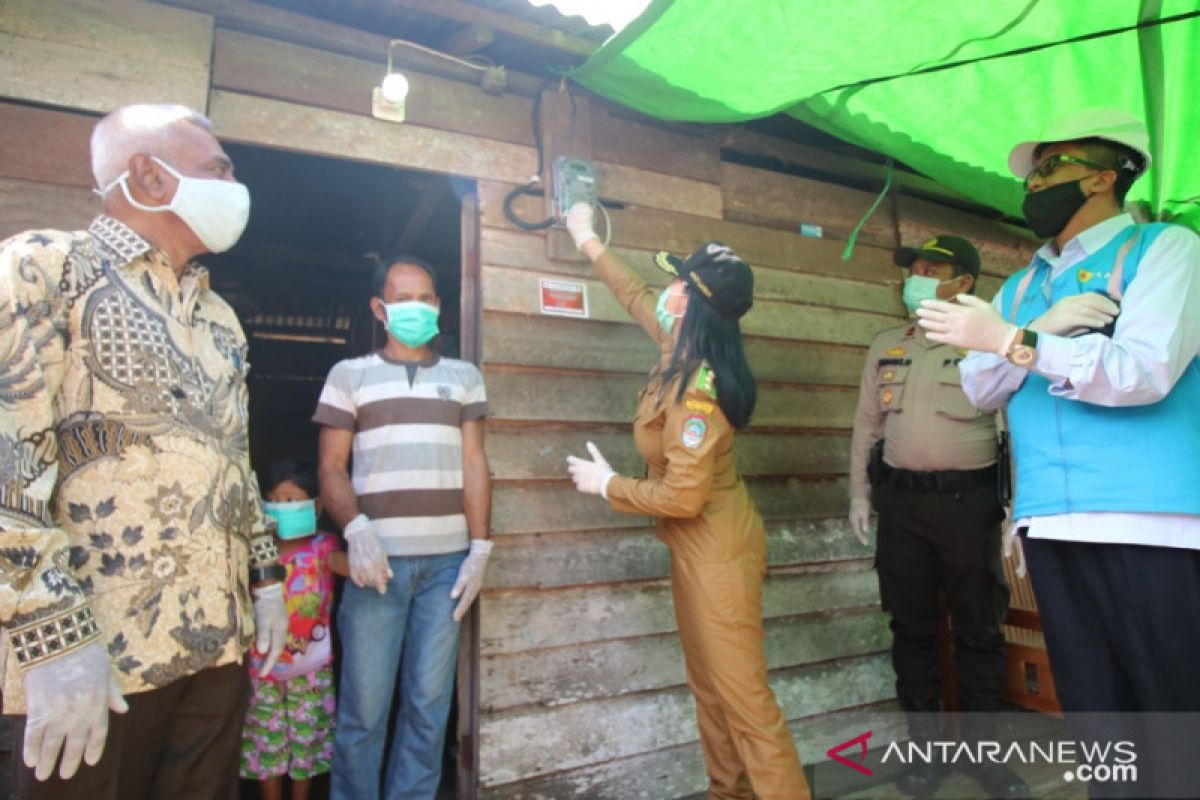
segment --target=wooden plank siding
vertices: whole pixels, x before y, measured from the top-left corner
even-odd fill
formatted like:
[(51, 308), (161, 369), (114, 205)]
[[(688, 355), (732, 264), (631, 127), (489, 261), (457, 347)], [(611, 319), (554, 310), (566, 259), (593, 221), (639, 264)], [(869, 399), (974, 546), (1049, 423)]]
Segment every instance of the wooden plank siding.
[(213, 20), (209, 16), (138, 0), (113, 0), (109, 2), (87, 2), (83, 0), (3, 0), (0, 7), (0, 97), (103, 113), (132, 102), (160, 102), (181, 103), (204, 112), (207, 99), (211, 62)]
[[(0, 25), (0, 96), (17, 100), (0, 106), (0, 230), (48, 223), (55, 206), (74, 228), (95, 204), (84, 152), (95, 113), (179, 87), (173, 98), (205, 109), (226, 141), (473, 179), (479, 203), (479, 339), (489, 398), (488, 448), (494, 480), (494, 553), (479, 612), (479, 796), (489, 798), (672, 798), (703, 791), (706, 780), (677, 638), (665, 550), (647, 517), (614, 514), (600, 499), (575, 492), (564, 459), (594, 440), (621, 473), (638, 474), (644, 468), (629, 436), (635, 398), (658, 354), (577, 254), (561, 248), (563, 233), (519, 231), (503, 214), (503, 199), (537, 169), (531, 119), (536, 79), (514, 76), (521, 93), (491, 96), (469, 83), (469, 70), (405, 69), (411, 85), (404, 125), (372, 119), (369, 93), (383, 74), (385, 38), (255, 3), (226, 0), (171, 0), (168, 6), (131, 0), (0, 0), (7, 13)], [(969, 236), (985, 255), (984, 298), (1033, 253), (1029, 236), (988, 219), (929, 201), (939, 188), (917, 175), (899, 183), (922, 193), (890, 195), (866, 223), (850, 260), (841, 259), (846, 236), (875, 198), (869, 191), (721, 161), (722, 137), (712, 128), (661, 125), (590, 96), (558, 121), (560, 142), (585, 143), (595, 161), (600, 196), (611, 204), (612, 248), (655, 287), (667, 282), (649, 261), (658, 248), (685, 254), (710, 238), (725, 241), (756, 269), (756, 303), (743, 322), (747, 352), (761, 388), (752, 425), (737, 437), (735, 459), (767, 523), (769, 568), (763, 597), (770, 679), (806, 760), (822, 759), (828, 747), (861, 731), (874, 714), (894, 708), (887, 633), (868, 547), (859, 544), (846, 525), (848, 441), (863, 359), (873, 335), (903, 319), (892, 249), (945, 231)], [(537, 279), (546, 276), (578, 281), (587, 286), (590, 316), (586, 321), (540, 315)], [(732, 133), (742, 151), (801, 153), (767, 136)], [(878, 175), (879, 166), (840, 156), (827, 162), (853, 178)], [(51, 81), (40, 53), (83, 73), (80, 81)], [(527, 220), (546, 216), (545, 197), (521, 196), (515, 208)], [(822, 239), (798, 235), (801, 222), (823, 226)], [(880, 743), (896, 733), (876, 726)]]

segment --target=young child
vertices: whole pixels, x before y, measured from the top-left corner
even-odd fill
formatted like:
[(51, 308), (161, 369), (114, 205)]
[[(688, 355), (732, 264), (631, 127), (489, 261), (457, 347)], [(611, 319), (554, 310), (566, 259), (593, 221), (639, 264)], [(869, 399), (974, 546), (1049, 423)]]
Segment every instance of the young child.
[(306, 800), (313, 776), (330, 771), (335, 713), (330, 626), (330, 608), (333, 592), (332, 574), (349, 575), (346, 554), (337, 548), (337, 536), (317, 531), (316, 523), (319, 512), (315, 470), (310, 461), (283, 461), (272, 464), (269, 489), (264, 494), (264, 511), (278, 522), (277, 539), (281, 562), (287, 570), (284, 591), (289, 618), (288, 638), (281, 656), (269, 675), (260, 675), (261, 653), (251, 652), (252, 697), (245, 721), (242, 746), (241, 777), (260, 780), (262, 800), (283, 800), (283, 775), (291, 776), (293, 800)]

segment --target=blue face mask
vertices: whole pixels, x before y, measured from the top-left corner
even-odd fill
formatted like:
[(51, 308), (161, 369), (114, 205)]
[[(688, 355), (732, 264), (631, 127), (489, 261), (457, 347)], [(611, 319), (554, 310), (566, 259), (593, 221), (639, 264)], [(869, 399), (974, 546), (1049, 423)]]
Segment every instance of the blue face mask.
[(438, 332), (438, 324), (439, 308), (417, 301), (386, 303), (387, 327), (390, 334), (401, 343), (412, 348), (420, 347), (430, 341)]
[(263, 508), (265, 513), (276, 520), (277, 526), (276, 535), (282, 540), (297, 539), (312, 535), (316, 532), (316, 519), (315, 500), (310, 499), (304, 501), (282, 502), (263, 502)]
[(670, 295), (670, 286), (660, 294), (655, 311), (658, 322), (660, 327), (664, 333), (670, 333), (678, 317), (666, 309), (666, 304)]

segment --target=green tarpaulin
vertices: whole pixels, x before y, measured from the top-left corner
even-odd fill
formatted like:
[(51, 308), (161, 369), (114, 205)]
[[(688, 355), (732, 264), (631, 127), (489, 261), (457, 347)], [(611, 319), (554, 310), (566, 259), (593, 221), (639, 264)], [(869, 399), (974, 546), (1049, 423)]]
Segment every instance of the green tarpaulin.
[(1200, 223), (1200, 93), (1200, 0), (828, 0), (656, 0), (640, 18), (607, 43), (571, 77), (599, 94), (658, 118), (702, 122), (737, 122), (782, 112), (849, 142), (890, 156), (977, 201), (1019, 217), (1022, 187), (1005, 166), (1008, 150), (1019, 140), (1037, 138), (1050, 117), (1097, 106), (1117, 106), (1145, 119), (1150, 130), (1154, 168), (1135, 184), (1129, 199), (1145, 201), (1164, 216), (1184, 214), (1195, 228)]

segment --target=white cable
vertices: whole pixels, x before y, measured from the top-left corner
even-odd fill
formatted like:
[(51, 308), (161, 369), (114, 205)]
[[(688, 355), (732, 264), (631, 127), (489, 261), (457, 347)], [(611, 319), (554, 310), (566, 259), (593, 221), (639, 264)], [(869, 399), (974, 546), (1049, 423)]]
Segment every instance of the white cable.
[(402, 44), (438, 57), (453, 61), (469, 68), (481, 71), (485, 71), (491, 67), (496, 67), (495, 63), (484, 57), (478, 57), (482, 60), (486, 60), (490, 63), (485, 65), (473, 63), (469, 61), (425, 46), (408, 40), (400, 39), (392, 39), (390, 45)]
[(597, 205), (601, 212), (601, 213), (605, 220), (606, 234), (603, 243), (606, 248), (609, 246), (611, 240), (612, 228), (611, 218), (607, 210), (603, 204), (598, 202)]

